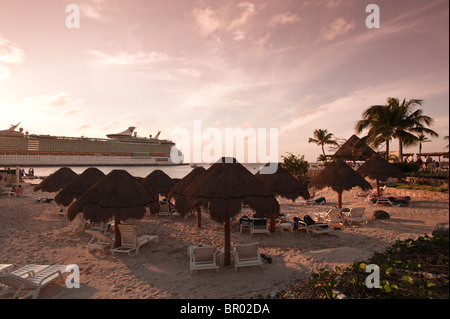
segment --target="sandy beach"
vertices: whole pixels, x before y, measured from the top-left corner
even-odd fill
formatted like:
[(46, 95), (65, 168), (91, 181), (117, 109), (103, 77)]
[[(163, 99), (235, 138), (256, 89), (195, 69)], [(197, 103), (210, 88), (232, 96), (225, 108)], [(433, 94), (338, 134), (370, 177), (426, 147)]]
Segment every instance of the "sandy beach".
[[(269, 264), (264, 260), (264, 272), (257, 267), (242, 268), (236, 273), (233, 266), (221, 266), (218, 274), (211, 270), (198, 271), (195, 275), (189, 275), (188, 245), (210, 244), (216, 246), (218, 250), (222, 248), (224, 237), (223, 227), (212, 221), (206, 213), (202, 215), (202, 228), (197, 228), (195, 215), (186, 218), (152, 216), (148, 213), (143, 220), (128, 220), (129, 224), (135, 224), (138, 235), (158, 235), (160, 242), (144, 245), (137, 255), (119, 254), (112, 255), (109, 250), (89, 250), (85, 248), (91, 237), (82, 229), (75, 230), (68, 228), (68, 221), (64, 216), (43, 212), (52, 204), (41, 204), (34, 200), (40, 197), (55, 197), (54, 193), (33, 192), (33, 185), (25, 183), (24, 197), (0, 196), (0, 263), (14, 264), (14, 270), (29, 264), (75, 264), (79, 266), (81, 287), (68, 289), (63, 282), (57, 281), (42, 289), (38, 298), (74, 299), (129, 298), (218, 299), (249, 298), (256, 294), (266, 296), (283, 288), (293, 279), (306, 278), (316, 269), (349, 264), (358, 259), (367, 259), (374, 251), (382, 251), (397, 240), (412, 238), (431, 233), (437, 223), (449, 221), (449, 199), (440, 201), (422, 198), (413, 198), (409, 207), (374, 206), (355, 196), (359, 189), (343, 193), (343, 207), (364, 207), (369, 221), (367, 225), (343, 225), (327, 234), (311, 235), (304, 230), (282, 231), (278, 228), (271, 235), (255, 234), (252, 238), (247, 230), (240, 234), (237, 221), (232, 227), (231, 236), (232, 243), (243, 243), (258, 242), (262, 253), (271, 257), (273, 262)], [(321, 206), (285, 202), (281, 203), (281, 213), (290, 214), (290, 219), (325, 211), (337, 205), (337, 195), (331, 190), (323, 190), (320, 195), (326, 197), (327, 203)], [(385, 220), (371, 220), (374, 210), (385, 210), (392, 218)]]

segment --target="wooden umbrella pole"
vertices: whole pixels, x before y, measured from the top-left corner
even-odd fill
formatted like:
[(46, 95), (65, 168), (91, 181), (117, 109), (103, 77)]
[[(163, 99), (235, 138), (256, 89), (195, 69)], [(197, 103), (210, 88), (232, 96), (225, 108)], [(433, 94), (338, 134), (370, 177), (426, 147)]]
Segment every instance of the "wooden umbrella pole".
[(225, 223), (224, 227), (225, 233), (224, 253), (224, 266), (226, 266), (230, 265), (231, 261), (230, 262), (231, 256), (230, 258), (231, 242), (231, 233), (230, 228), (231, 230), (230, 224), (230, 220), (228, 219)]
[(275, 232), (275, 226), (276, 222), (275, 217), (273, 214), (270, 218), (270, 232)]
[(377, 191), (377, 196), (380, 196), (381, 195), (379, 185), (379, 181), (377, 177), (376, 181)]
[(114, 223), (115, 223), (114, 227), (115, 231), (115, 235), (114, 248), (120, 247), (121, 243), (121, 236), (120, 231), (118, 226), (120, 223), (120, 218), (116, 217), (115, 218)]
[(342, 193), (338, 193), (338, 201), (337, 208), (342, 208)]
[(201, 207), (197, 207), (196, 209), (197, 213), (197, 227), (200, 228), (201, 228)]

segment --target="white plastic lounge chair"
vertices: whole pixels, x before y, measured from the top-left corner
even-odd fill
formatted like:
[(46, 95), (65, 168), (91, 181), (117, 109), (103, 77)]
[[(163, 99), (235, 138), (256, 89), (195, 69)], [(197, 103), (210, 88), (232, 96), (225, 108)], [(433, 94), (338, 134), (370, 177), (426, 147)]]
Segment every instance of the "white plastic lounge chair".
[(316, 220), (320, 222), (332, 224), (335, 223), (342, 225), (344, 224), (345, 220), (343, 215), (344, 209), (340, 208), (333, 208), (324, 213), (316, 213), (315, 216)]
[(86, 248), (91, 249), (100, 249), (104, 252), (104, 249), (109, 247), (112, 248), (114, 243), (113, 239), (112, 239), (104, 234), (104, 233), (100, 231), (90, 230), (85, 230), (85, 232), (92, 236), (91, 240), (89, 242), (86, 247)]
[(310, 234), (312, 233), (314, 235), (324, 233), (328, 233), (330, 232), (330, 228), (328, 223), (318, 223), (310, 224), (308, 225), (304, 220), (300, 219), (298, 219), (298, 227), (306, 229), (307, 233)]
[(398, 207), (402, 204), (399, 203), (396, 203), (392, 201), (387, 197), (378, 197), (374, 204), (374, 206), (376, 206), (380, 204), (387, 204), (393, 206)]
[(67, 208), (63, 208), (52, 202), (48, 205), (45, 205), (45, 207), (43, 213), (46, 214), (52, 214), (64, 216), (66, 215)]
[(53, 282), (59, 278), (64, 282), (63, 274), (71, 272), (70, 268), (65, 265), (58, 265), (48, 266), (47, 264), (46, 268), (35, 274), (28, 277), (24, 277), (30, 272), (18, 276), (18, 272), (14, 272), (7, 274), (0, 274), (0, 283), (8, 287), (0, 296), (4, 296), (13, 293), (13, 300), (21, 295), (20, 299), (31, 297), (35, 300), (37, 298), (41, 288)]
[(238, 271), (238, 267), (256, 266), (260, 266), (261, 270), (263, 270), (263, 264), (261, 258), (259, 247), (259, 245), (256, 241), (255, 243), (237, 244), (234, 249), (234, 253), (235, 271)]
[(139, 248), (143, 245), (152, 242), (158, 242), (158, 235), (144, 235), (137, 237), (135, 230), (135, 226), (133, 225), (120, 224), (118, 225), (121, 237), (121, 246), (116, 248), (112, 248), (110, 251), (113, 253), (118, 252), (126, 252), (130, 255), (133, 250), (136, 250), (135, 254), (139, 253)]
[(195, 274), (196, 270), (215, 269), (217, 274), (219, 270), (219, 266), (217, 266), (215, 253), (216, 251), (216, 247), (211, 245), (205, 246), (189, 246), (188, 251), (190, 262), (190, 275)]
[(251, 236), (256, 233), (261, 233), (269, 235), (270, 234), (269, 227), (267, 221), (267, 219), (259, 218), (253, 218), (252, 221), (250, 228)]
[(282, 234), (285, 229), (289, 231), (289, 232), (293, 232), (293, 226), (291, 222), (289, 221), (283, 221), (279, 223), (279, 227)]
[(0, 264), (0, 274), (3, 273), (9, 273), (11, 272), (13, 268), (13, 264)]
[(276, 218), (276, 226), (278, 226), (281, 232), (282, 234), (284, 230), (288, 230), (289, 232), (293, 232), (293, 227), (292, 223), (289, 219), (290, 214), (283, 214), (285, 215), (281, 215)]
[(112, 222), (104, 223), (106, 222), (101, 222), (99, 223), (91, 223), (91, 225), (90, 230), (104, 232), (102, 233), (106, 233), (111, 225), (113, 225), (113, 223)]
[(161, 216), (170, 216), (170, 207), (169, 203), (165, 203), (167, 204), (160, 204), (160, 210), (158, 214), (156, 215)]
[(49, 265), (42, 265), (30, 264), (11, 272), (11, 274), (23, 277), (25, 278), (33, 276), (51, 266)]
[(353, 207), (355, 208), (351, 208), (349, 212), (343, 212), (344, 217), (350, 225), (351, 224), (354, 222), (361, 222), (365, 224), (369, 223), (368, 222), (368, 220), (365, 214), (365, 207)]
[(239, 220), (239, 229), (240, 233), (242, 233), (244, 228), (246, 228), (250, 229), (252, 222), (250, 218), (249, 219), (247, 215), (243, 215)]

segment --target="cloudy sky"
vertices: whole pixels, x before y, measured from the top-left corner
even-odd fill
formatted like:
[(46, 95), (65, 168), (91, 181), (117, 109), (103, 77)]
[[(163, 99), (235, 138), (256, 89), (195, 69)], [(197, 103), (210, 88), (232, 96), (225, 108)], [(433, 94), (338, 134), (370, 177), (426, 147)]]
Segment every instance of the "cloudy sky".
[[(291, 152), (314, 162), (322, 150), (307, 141), (315, 129), (326, 129), (340, 139), (348, 139), (354, 132), (354, 125), (368, 105), (385, 104), (387, 97), (424, 99), (423, 112), (435, 120), (433, 127), (441, 136), (424, 145), (424, 151), (443, 151), (448, 142), (442, 138), (449, 132), (449, 0), (307, 0), (269, 0), (247, 1), (203, 0), (39, 0), (0, 0), (0, 130), (17, 123), (32, 134), (99, 137), (123, 131), (129, 126), (136, 126), (138, 135), (147, 136), (161, 130), (160, 138), (170, 138), (179, 127), (193, 132), (193, 120), (201, 121), (202, 128), (278, 129), (278, 157)], [(380, 28), (366, 28), (366, 5), (376, 3), (380, 11)], [(69, 4), (76, 4), (80, 11), (79, 28), (69, 28), (74, 11), (65, 12)], [(397, 141), (392, 141), (392, 149), (397, 149)], [(417, 152), (418, 147), (405, 150)]]

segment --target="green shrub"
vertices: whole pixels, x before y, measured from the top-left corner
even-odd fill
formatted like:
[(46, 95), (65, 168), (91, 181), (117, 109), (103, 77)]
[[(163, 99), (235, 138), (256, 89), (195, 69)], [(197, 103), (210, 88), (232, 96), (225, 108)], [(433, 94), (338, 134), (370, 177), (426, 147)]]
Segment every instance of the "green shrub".
[[(312, 274), (311, 279), (293, 283), (286, 289), (277, 294), (277, 298), (284, 299), (332, 299), (344, 296), (351, 299), (397, 299), (401, 298), (438, 299), (449, 299), (448, 283), (449, 237), (431, 237), (424, 235), (415, 240), (411, 239), (396, 242), (383, 253), (376, 253), (366, 262), (358, 261), (346, 267), (336, 267), (334, 271), (323, 269), (323, 268)], [(367, 273), (366, 268), (370, 263), (379, 266), (380, 274), (380, 288), (367, 288), (366, 283)]]
[(438, 192), (449, 193), (449, 188), (447, 187), (432, 186), (428, 185), (410, 184), (397, 183), (393, 183), (388, 186), (391, 187), (401, 189), (421, 190), (428, 191)]
[(403, 172), (407, 173), (418, 172), (421, 167), (419, 163), (415, 162), (409, 162), (411, 163), (405, 162), (393, 162), (395, 163), (391, 163), (394, 165), (403, 171)]

